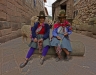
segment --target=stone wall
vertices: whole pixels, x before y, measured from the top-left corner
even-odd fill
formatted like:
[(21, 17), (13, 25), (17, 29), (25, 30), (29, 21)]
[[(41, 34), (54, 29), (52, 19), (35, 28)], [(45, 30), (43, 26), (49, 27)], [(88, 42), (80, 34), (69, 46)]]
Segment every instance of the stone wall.
[(21, 34), (20, 30), (22, 26), (22, 23), (29, 24), (32, 22), (30, 20), (32, 16), (37, 15), (38, 15), (38, 14), (40, 10), (44, 10), (44, 4), (43, 0), (34, 0), (37, 2), (35, 2), (36, 4), (34, 5), (34, 1), (32, 0), (0, 0), (0, 43), (2, 43), (17, 37), (21, 36)]
[[(66, 6), (66, 9), (63, 10), (66, 10), (67, 19), (71, 22), (71, 21), (73, 18), (73, 2), (75, 1), (71, 0), (57, 0), (57, 1), (53, 3), (52, 8), (53, 10), (52, 11), (54, 16), (53, 19), (56, 20), (57, 20), (57, 14), (58, 16), (60, 9), (61, 11), (61, 6)], [(62, 9), (63, 9), (63, 8), (62, 7)], [(55, 10), (55, 11), (54, 12), (54, 10)]]
[(73, 27), (76, 31), (85, 35), (92, 36), (90, 37), (95, 37), (96, 39), (95, 34), (96, 36), (96, 0), (78, 0), (76, 1), (78, 2), (74, 3), (74, 7), (75, 17), (73, 21)]
[(67, 10), (66, 11), (67, 19), (73, 19), (73, 0), (68, 0), (66, 3), (67, 7), (66, 8)]

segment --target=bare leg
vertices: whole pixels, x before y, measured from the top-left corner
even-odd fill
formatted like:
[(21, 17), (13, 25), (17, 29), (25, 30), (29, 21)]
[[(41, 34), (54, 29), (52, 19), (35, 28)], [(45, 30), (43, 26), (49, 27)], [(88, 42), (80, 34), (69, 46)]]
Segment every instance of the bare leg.
[(64, 48), (62, 49), (68, 56), (70, 54), (68, 50)]
[(66, 54), (67, 55), (65, 60), (67, 60), (67, 61), (71, 59), (70, 52), (66, 49), (64, 48), (62, 49)]

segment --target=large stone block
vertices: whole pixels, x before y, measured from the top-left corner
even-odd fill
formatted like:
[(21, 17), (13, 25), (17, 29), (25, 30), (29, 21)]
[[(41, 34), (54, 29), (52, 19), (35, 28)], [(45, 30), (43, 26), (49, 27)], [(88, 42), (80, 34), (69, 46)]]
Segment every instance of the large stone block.
[(20, 29), (21, 29), (22, 26), (20, 22), (18, 25), (19, 30)]
[(21, 17), (21, 14), (24, 14), (18, 11), (16, 11), (14, 15), (15, 16)]
[(16, 17), (12, 16), (10, 16), (11, 18), (11, 22), (16, 22)]
[(71, 41), (72, 50), (73, 50), (71, 55), (78, 56), (84, 56), (85, 52), (85, 47), (83, 43), (79, 41)]
[(20, 30), (16, 31), (12, 31), (12, 33), (11, 34), (0, 37), (0, 43), (3, 43), (16, 38), (21, 36)]
[(0, 37), (0, 43), (3, 43), (10, 40), (10, 36), (9, 35), (5, 35), (5, 36)]
[(0, 43), (4, 43), (6, 38), (3, 36), (4, 37), (0, 37)]
[(87, 30), (87, 31), (92, 32), (94, 26), (92, 25), (88, 25)]
[(10, 35), (10, 40), (14, 39), (15, 37), (16, 39), (16, 31), (12, 31), (12, 33), (8, 35)]
[(5, 21), (0, 21), (0, 29), (6, 29), (11, 28), (11, 24), (10, 26), (9, 22)]
[(88, 27), (88, 24), (86, 23), (84, 24), (82, 23), (79, 28), (79, 30), (83, 31), (87, 31)]
[(12, 9), (8, 8), (6, 8), (7, 12), (7, 13), (9, 16), (13, 16), (14, 15), (14, 11)]
[(18, 37), (17, 32), (18, 31), (12, 31), (12, 33), (10, 35), (10, 40), (14, 39)]
[(21, 36), (21, 30), (20, 29), (16, 31), (12, 31), (12, 33), (10, 35), (10, 40), (14, 39)]
[(96, 24), (94, 24), (92, 32), (95, 36), (96, 34)]
[(9, 14), (7, 14), (7, 21), (11, 22), (11, 18)]
[(17, 31), (17, 35), (19, 38), (22, 34), (21, 33), (21, 29), (18, 29)]
[(81, 31), (82, 36), (83, 35), (87, 35), (87, 31)]
[(2, 11), (6, 13), (6, 5), (0, 4), (0, 11)]
[(0, 11), (0, 21), (6, 21), (6, 13), (2, 11)]
[(0, 23), (0, 30), (4, 29), (3, 28), (3, 26), (1, 22)]
[(14, 33), (15, 34), (11, 34), (0, 37), (0, 43), (2, 43), (6, 42), (13, 39), (11, 39), (11, 38), (13, 35), (15, 39), (16, 34)]
[(92, 35), (94, 36), (92, 37), (96, 39), (96, 35)]
[(12, 31), (14, 31), (18, 30), (18, 23), (11, 22), (11, 27)]
[[(8, 16), (9, 20), (12, 22), (19, 23), (22, 21), (20, 20), (21, 18), (17, 16)], [(12, 20), (10, 20), (10, 19), (11, 19)]]
[(5, 29), (1, 30), (2, 37), (3, 36), (10, 34), (11, 34), (11, 28), (9, 29)]
[(90, 37), (93, 37), (93, 33), (91, 32), (89, 32), (87, 31), (86, 35)]
[[(71, 41), (72, 50), (73, 50), (71, 54), (73, 56), (84, 56), (85, 52), (85, 47), (83, 43), (79, 41)], [(54, 48), (52, 47), (51, 47), (48, 52), (47, 54), (49, 55), (53, 55), (57, 53), (56, 52)], [(35, 50), (35, 54), (38, 54), (40, 52), (37, 50)]]
[(6, 5), (7, 5), (7, 1), (5, 0), (0, 0), (0, 3)]
[(81, 25), (77, 25), (75, 26), (77, 31), (78, 29), (79, 31), (80, 26)]
[(0, 38), (2, 36), (1, 31), (0, 29)]
[(14, 0), (13, 0), (7, 0), (7, 2), (9, 2), (13, 4), (14, 6), (16, 1)]
[(15, 5), (8, 1), (7, 2), (7, 8), (12, 9), (10, 10), (14, 10)]
[(13, 17), (15, 18), (15, 22), (20, 23), (20, 17), (16, 16), (18, 17)]
[(19, 5), (23, 5), (23, 0), (16, 0), (16, 1)]
[(15, 5), (16, 7), (20, 9), (23, 9), (22, 5), (20, 5), (16, 0)]
[(96, 17), (92, 17), (94, 18), (90, 18), (89, 23), (90, 25), (94, 25), (96, 22)]

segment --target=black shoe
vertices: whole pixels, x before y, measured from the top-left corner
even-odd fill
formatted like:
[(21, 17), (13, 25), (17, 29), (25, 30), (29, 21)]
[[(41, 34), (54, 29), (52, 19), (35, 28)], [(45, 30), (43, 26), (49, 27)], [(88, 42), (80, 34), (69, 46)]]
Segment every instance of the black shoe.
[(25, 63), (21, 63), (20, 66), (20, 68), (22, 68), (26, 66), (28, 62), (28, 61), (27, 59)]

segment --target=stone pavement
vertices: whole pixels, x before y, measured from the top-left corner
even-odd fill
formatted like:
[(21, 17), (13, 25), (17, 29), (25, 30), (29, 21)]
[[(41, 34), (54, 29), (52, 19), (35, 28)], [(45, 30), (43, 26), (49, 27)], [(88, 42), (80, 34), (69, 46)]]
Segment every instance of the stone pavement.
[(74, 56), (73, 59), (68, 62), (64, 61), (55, 62), (55, 58), (50, 58), (45, 61), (44, 65), (40, 65), (39, 60), (39, 55), (34, 55), (29, 62), (27, 66), (26, 66), (22, 69), (19, 68), (19, 64), (23, 61), (24, 61), (24, 58), (28, 50), (28, 48), (26, 44), (22, 43), (21, 37), (16, 39), (12, 40), (0, 45), (0, 60), (1, 58), (0, 63), (0, 75), (96, 75), (96, 39), (91, 38), (80, 34), (74, 33), (70, 36), (70, 39), (73, 41), (79, 41), (83, 42), (86, 48), (86, 51), (85, 56), (82, 57)]

